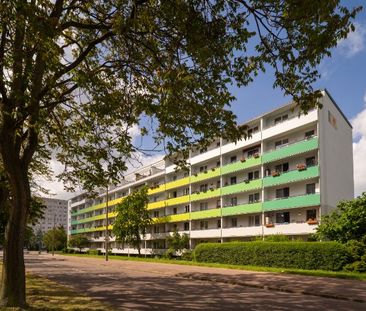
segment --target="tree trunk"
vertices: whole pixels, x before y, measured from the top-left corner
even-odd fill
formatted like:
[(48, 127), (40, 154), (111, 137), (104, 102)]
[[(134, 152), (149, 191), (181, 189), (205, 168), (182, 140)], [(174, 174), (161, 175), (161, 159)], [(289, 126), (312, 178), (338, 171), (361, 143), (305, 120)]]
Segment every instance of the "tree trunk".
[(21, 173), (19, 167), (17, 176), (10, 176), (11, 191), (12, 195), (10, 213), (5, 233), (4, 252), (0, 297), (2, 306), (11, 307), (23, 307), (26, 305), (25, 282), (25, 271), (23, 247), (24, 247), (25, 228), (30, 204), (30, 198), (29, 181), (26, 173)]

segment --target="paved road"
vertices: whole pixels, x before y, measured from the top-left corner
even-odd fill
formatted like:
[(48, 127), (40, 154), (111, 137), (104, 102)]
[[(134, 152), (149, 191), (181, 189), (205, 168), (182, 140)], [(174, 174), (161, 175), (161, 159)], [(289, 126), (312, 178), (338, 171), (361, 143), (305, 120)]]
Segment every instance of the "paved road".
[[(31, 254), (26, 256), (27, 271), (47, 277), (65, 285), (71, 286), (77, 290), (91, 297), (112, 305), (114, 310), (338, 310), (366, 310), (366, 302), (349, 301), (343, 300), (350, 296), (361, 301), (366, 301), (366, 282), (286, 275), (200, 267), (127, 261), (112, 260), (107, 263), (99, 259), (74, 257)], [(256, 287), (266, 282), (273, 285), (277, 283), (279, 290), (267, 289)], [(332, 293), (341, 293), (341, 299), (325, 298)], [(240, 280), (244, 280), (241, 285), (232, 285), (238, 284)], [(244, 286), (245, 282), (251, 286)], [(314, 290), (312, 295), (310, 289)]]

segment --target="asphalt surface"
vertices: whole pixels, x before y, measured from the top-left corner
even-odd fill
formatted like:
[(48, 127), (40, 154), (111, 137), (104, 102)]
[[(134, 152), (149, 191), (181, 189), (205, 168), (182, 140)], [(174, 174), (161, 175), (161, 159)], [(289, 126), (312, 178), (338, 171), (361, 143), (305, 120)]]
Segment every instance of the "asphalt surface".
[(43, 276), (73, 288), (78, 291), (111, 306), (115, 310), (338, 310), (366, 310), (366, 282), (359, 281), (324, 278), (224, 269), (117, 260), (104, 261), (96, 258), (89, 258), (42, 254), (28, 254), (26, 258), (26, 267), (29, 272)]

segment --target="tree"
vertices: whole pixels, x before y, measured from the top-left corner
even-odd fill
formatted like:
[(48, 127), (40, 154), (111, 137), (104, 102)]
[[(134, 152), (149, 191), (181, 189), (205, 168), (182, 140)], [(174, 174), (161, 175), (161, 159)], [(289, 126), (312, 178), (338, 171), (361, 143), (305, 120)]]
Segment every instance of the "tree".
[(60, 227), (49, 230), (44, 234), (43, 238), (43, 242), (46, 247), (48, 251), (53, 250), (60, 250), (64, 249), (67, 245), (67, 235), (65, 230), (63, 226), (60, 226)]
[(181, 234), (176, 230), (175, 229), (172, 235), (173, 236), (168, 236), (166, 239), (169, 249), (174, 252), (180, 252), (184, 250), (185, 249), (189, 248), (189, 236), (186, 234), (185, 233)]
[(353, 240), (361, 241), (362, 239), (366, 239), (366, 191), (362, 195), (352, 200), (346, 201), (342, 201), (337, 205), (337, 209), (327, 215), (322, 216), (320, 225), (317, 227), (316, 237), (321, 240), (331, 240), (343, 243)]
[(141, 254), (141, 236), (145, 237), (147, 228), (152, 224), (152, 220), (148, 211), (147, 210), (147, 204), (149, 200), (147, 193), (147, 187), (143, 187), (143, 188), (131, 194), (125, 198), (126, 199), (116, 206), (117, 215), (113, 227), (113, 232), (117, 240), (118, 241), (138, 249), (139, 256)]
[(142, 134), (153, 137), (157, 146), (171, 154), (178, 151), (181, 156), (172, 159), (180, 165), (188, 155), (188, 149), (197, 143), (204, 147), (219, 136), (235, 142), (245, 134), (245, 128), (236, 126), (235, 115), (228, 109), (233, 98), (228, 89), (230, 85), (247, 86), (258, 73), (272, 66), (275, 72), (274, 86), (291, 95), (303, 111), (317, 104), (318, 92), (314, 92), (311, 85), (319, 76), (316, 67), (324, 56), (329, 56), (331, 49), (353, 29), (352, 20), (361, 8), (349, 9), (340, 5), (338, 0), (327, 1), (239, 0), (188, 1), (124, 0), (117, 1), (87, 0), (50, 0), (38, 1), (17, 0), (0, 2), (0, 154), (10, 191), (12, 195), (4, 245), (4, 259), (0, 296), (2, 305), (21, 307), (26, 305), (23, 248), (26, 223), (30, 210), (30, 186), (29, 173), (34, 160), (48, 158), (53, 154), (64, 166), (65, 170), (60, 176), (70, 190), (78, 180), (86, 190), (106, 185), (106, 181), (117, 182), (126, 169), (126, 162), (138, 151), (146, 151), (131, 138), (131, 128), (137, 125)]
[(83, 235), (74, 235), (69, 238), (69, 246), (72, 247), (78, 248), (80, 253), (81, 253), (82, 249), (83, 248), (87, 247), (89, 245), (89, 241), (87, 237)]

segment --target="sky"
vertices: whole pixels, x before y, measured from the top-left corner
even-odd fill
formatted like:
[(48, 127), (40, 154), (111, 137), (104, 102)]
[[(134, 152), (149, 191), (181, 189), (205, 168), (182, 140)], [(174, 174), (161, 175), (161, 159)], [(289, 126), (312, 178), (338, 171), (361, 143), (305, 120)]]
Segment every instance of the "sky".
[[(365, 72), (366, 66), (366, 8), (357, 16), (355, 22), (356, 30), (348, 36), (348, 38), (340, 42), (337, 47), (333, 49), (331, 57), (323, 60), (318, 68), (321, 74), (321, 78), (314, 85), (315, 88), (322, 89), (326, 88), (330, 93), (353, 126), (354, 182), (355, 180), (355, 196), (359, 195), (366, 190), (366, 80)], [(274, 76), (268, 73), (257, 76), (259, 77), (249, 86), (244, 88), (231, 88), (232, 94), (237, 98), (232, 104), (232, 109), (237, 116), (237, 120), (239, 124), (244, 122), (263, 113), (267, 112), (290, 101), (290, 98), (284, 97), (280, 89), (273, 89)], [(74, 195), (64, 191), (61, 183), (56, 182), (42, 181), (43, 186), (51, 188), (52, 192), (56, 194), (55, 198), (62, 198), (67, 199)], [(366, 7), (366, 0), (344, 0), (342, 4), (351, 7), (362, 5)], [(61, 168), (60, 165), (53, 161), (51, 165), (54, 171), (58, 172)], [(150, 162), (156, 160), (156, 156), (145, 161)]]

